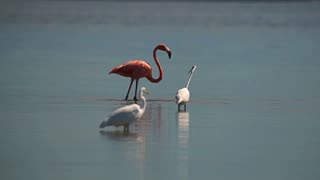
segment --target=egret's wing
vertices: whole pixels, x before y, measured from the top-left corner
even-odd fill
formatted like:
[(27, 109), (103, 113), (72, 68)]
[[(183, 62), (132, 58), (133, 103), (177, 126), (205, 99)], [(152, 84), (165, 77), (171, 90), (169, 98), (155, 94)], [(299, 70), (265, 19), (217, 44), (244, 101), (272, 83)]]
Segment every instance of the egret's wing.
[(130, 105), (126, 106), (125, 106), (115, 110), (115, 112), (114, 110), (109, 118), (106, 118), (107, 124), (107, 126), (118, 126), (130, 123), (135, 120), (137, 119), (140, 108), (139, 105), (135, 104)]
[(175, 100), (176, 98), (176, 103), (178, 104), (182, 102), (188, 102), (189, 100), (189, 90), (186, 88), (181, 88), (183, 89), (179, 89), (176, 95)]
[(175, 98), (177, 105), (179, 102), (180, 97), (181, 98), (178, 92), (177, 91)]

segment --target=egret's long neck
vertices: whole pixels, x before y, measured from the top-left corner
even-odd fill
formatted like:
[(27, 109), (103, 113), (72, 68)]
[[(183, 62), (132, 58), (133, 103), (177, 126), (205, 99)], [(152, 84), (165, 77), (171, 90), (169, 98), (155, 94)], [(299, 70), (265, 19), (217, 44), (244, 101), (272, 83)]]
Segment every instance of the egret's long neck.
[(193, 70), (189, 75), (187, 82), (185, 87), (188, 88), (191, 80), (192, 74), (193, 76)]
[(153, 57), (156, 64), (158, 68), (159, 72), (159, 76), (156, 80), (153, 76), (152, 78), (152, 74), (148, 75), (146, 78), (150, 81), (154, 83), (157, 83), (161, 81), (163, 76), (163, 70), (160, 64), (158, 58), (157, 60), (156, 52), (158, 49), (159, 48), (155, 48), (153, 51)]
[(146, 99), (143, 95), (143, 92), (140, 92), (140, 99), (144, 100), (143, 101), (143, 106), (141, 110), (143, 111), (141, 111), (143, 115), (144, 111), (145, 113), (146, 107)]

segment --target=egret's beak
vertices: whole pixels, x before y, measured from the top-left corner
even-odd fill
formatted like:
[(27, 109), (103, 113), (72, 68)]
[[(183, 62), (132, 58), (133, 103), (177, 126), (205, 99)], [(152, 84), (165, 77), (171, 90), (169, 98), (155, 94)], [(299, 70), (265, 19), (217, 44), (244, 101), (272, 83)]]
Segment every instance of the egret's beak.
[(189, 72), (189, 74), (193, 72), (195, 70), (196, 66), (197, 65), (193, 65)]
[(150, 91), (146, 90), (144, 90), (145, 95), (146, 94), (150, 94)]

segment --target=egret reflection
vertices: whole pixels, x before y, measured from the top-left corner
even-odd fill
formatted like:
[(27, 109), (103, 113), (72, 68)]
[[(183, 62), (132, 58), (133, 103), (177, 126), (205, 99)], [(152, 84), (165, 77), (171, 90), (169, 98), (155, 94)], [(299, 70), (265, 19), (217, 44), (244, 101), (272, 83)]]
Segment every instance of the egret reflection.
[(179, 176), (183, 177), (183, 179), (188, 179), (189, 175), (189, 121), (190, 123), (189, 116), (189, 112), (177, 112), (176, 116), (177, 130), (177, 136), (178, 154), (178, 166), (177, 168)]
[(177, 112), (177, 119), (178, 127), (179, 129), (177, 130), (188, 130), (189, 128), (189, 112)]
[[(100, 130), (100, 136), (103, 141), (109, 145), (105, 147), (110, 148), (113, 144), (109, 144), (112, 140), (113, 141), (121, 142), (120, 144), (118, 143), (116, 144), (126, 148), (120, 148), (120, 150), (125, 159), (131, 159), (136, 160), (132, 166), (137, 170), (138, 174), (138, 179), (148, 179), (148, 177), (150, 165), (147, 162), (147, 154), (156, 150), (151, 145), (150, 147), (150, 142), (161, 142), (160, 139), (165, 138), (168, 133), (163, 133), (162, 131), (164, 128), (162, 122), (163, 115), (163, 111), (162, 104), (156, 101), (151, 101), (147, 107), (145, 112), (141, 118), (133, 123), (130, 128), (131, 131), (124, 132), (121, 128), (114, 127), (104, 130)], [(174, 128), (174, 121), (171, 120), (173, 126)]]
[(101, 137), (104, 138), (115, 141), (131, 141), (144, 142), (144, 136), (142, 136), (137, 133), (128, 132), (118, 131), (120, 130), (113, 131), (109, 131), (101, 130), (100, 133)]
[(140, 119), (134, 124), (135, 128), (136, 129), (141, 133), (146, 135), (147, 134), (155, 134), (158, 136), (160, 136), (162, 127), (162, 106), (160, 103), (156, 102), (150, 102), (144, 114), (141, 119)]

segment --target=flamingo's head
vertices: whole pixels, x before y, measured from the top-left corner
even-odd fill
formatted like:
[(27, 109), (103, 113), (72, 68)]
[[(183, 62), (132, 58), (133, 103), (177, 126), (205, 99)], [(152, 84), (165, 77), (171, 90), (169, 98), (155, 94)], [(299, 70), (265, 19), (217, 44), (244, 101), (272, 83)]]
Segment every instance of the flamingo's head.
[(167, 52), (169, 59), (171, 58), (171, 51), (169, 47), (164, 44), (160, 44), (155, 48), (166, 52)]

